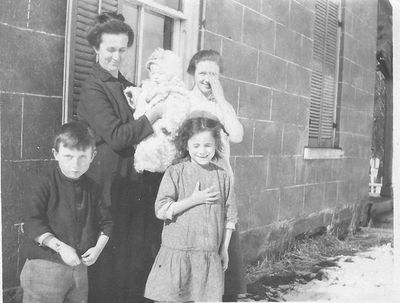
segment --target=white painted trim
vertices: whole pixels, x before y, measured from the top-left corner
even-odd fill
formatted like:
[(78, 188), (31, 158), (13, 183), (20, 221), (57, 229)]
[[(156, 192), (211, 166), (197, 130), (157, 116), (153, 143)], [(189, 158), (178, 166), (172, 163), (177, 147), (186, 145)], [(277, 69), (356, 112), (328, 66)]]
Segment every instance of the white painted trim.
[(177, 19), (185, 20), (187, 19), (186, 15), (182, 12), (168, 7), (151, 0), (126, 0), (126, 2), (135, 4), (141, 6), (145, 7), (150, 10), (172, 18)]
[(64, 57), (64, 63), (63, 80), (64, 78), (63, 85), (63, 90), (62, 113), (62, 124), (68, 122), (70, 106), (69, 101), (70, 64), (71, 62), (71, 33), (73, 16), (72, 15), (73, 11), (72, 6), (72, 1), (67, 1), (67, 8), (66, 25), (65, 34)]
[(338, 148), (337, 149), (331, 148), (313, 148), (305, 147), (304, 150), (304, 159), (308, 160), (319, 159), (342, 159), (344, 156), (344, 152), (342, 149)]

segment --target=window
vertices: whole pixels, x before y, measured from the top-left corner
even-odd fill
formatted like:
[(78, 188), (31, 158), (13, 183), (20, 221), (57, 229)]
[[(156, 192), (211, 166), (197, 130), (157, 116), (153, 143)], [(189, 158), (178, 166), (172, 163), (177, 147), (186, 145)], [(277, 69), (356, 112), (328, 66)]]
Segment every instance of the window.
[(135, 37), (133, 46), (129, 49), (127, 54), (125, 64), (121, 69), (121, 73), (129, 80), (139, 86), (142, 79), (146, 78), (145, 62), (153, 50), (158, 47), (174, 50), (183, 60), (183, 66), (186, 67), (191, 57), (197, 50), (200, 4), (200, 0), (74, 0), (68, 1), (67, 14), (67, 26), (65, 56), (65, 75), (63, 113), (63, 121), (66, 122), (76, 115), (76, 110), (82, 83), (88, 75), (95, 58), (94, 52), (86, 40), (87, 29), (91, 26), (95, 17), (102, 12), (117, 12), (123, 14), (126, 22), (134, 29)]
[(310, 119), (309, 120), (309, 147), (314, 148), (333, 148), (335, 135), (336, 121), (336, 105), (338, 76), (339, 42), (340, 27), (339, 0), (317, 0), (315, 8), (314, 34), (311, 88)]

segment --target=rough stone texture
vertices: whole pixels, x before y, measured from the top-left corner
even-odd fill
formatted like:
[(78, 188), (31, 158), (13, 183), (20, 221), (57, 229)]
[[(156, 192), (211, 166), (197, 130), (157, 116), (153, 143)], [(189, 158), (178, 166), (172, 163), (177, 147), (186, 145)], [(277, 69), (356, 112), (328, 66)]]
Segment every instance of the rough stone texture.
[[(27, 96), (26, 95), (24, 105), (23, 136), (24, 140), (23, 147), (23, 157), (26, 159), (46, 159), (51, 158), (52, 139), (61, 122), (62, 101), (58, 98), (44, 98), (33, 96)], [(50, 120), (49, 117), (53, 117)]]
[(279, 220), (283, 220), (298, 217), (303, 214), (304, 194), (304, 186), (295, 186), (293, 187), (288, 187), (282, 188), (280, 196), (279, 215)]
[(20, 271), (25, 261), (20, 250), (22, 239), (18, 234), (15, 224), (21, 223), (26, 209), (25, 203), (29, 196), (30, 189), (35, 179), (47, 168), (49, 163), (52, 137), (56, 128), (60, 126), (62, 105), (64, 58), (64, 39), (66, 8), (66, 1), (60, 0), (49, 1), (27, 0), (1, 0), (0, 11), (0, 58), (1, 154), (1, 202), (2, 206), (3, 302), (21, 302), (21, 293), (18, 287)]
[(289, 11), (290, 0), (282, 0), (278, 1), (272, 0), (261, 0), (262, 2), (262, 10), (261, 8), (262, 13), (269, 17), (278, 23), (285, 24), (283, 25), (288, 25), (289, 21), (289, 15), (290, 9)]
[(276, 123), (266, 122), (259, 121), (261, 122), (255, 122), (254, 143), (254, 155), (276, 155), (280, 154), (281, 150), (282, 129), (281, 125)]
[(243, 25), (243, 41), (244, 43), (263, 51), (265, 51), (269, 53), (273, 53), (274, 48), (275, 34), (275, 25), (273, 21), (259, 14), (247, 9), (244, 10)]
[(5, 159), (14, 160), (21, 159), (21, 129), (23, 96), (19, 95), (5, 94), (0, 94), (1, 132), (2, 130), (1, 137), (2, 138), (1, 145), (1, 151), (2, 155)]
[(29, 0), (3, 0), (1, 4), (0, 15), (0, 22), (4, 22), (13, 26), (26, 27), (28, 18), (28, 6)]
[(29, 28), (54, 34), (64, 35), (65, 31), (66, 9), (67, 5), (67, 1), (63, 0), (53, 0), (48, 2), (39, 0), (30, 0)]
[(287, 62), (276, 57), (265, 53), (260, 53), (259, 65), (258, 72), (258, 82), (259, 84), (279, 90), (284, 90), (286, 86), (287, 68)]
[(2, 43), (0, 54), (0, 62), (2, 62), (2, 67), (0, 70), (0, 86), (2, 90), (31, 93), (46, 95), (58, 96), (62, 95), (63, 82), (64, 54), (64, 38), (53, 37), (40, 33), (20, 30), (0, 24), (0, 37), (6, 37), (7, 43)]
[(239, 109), (238, 113), (240, 117), (245, 117), (251, 119), (265, 119), (269, 120), (270, 113), (271, 107), (271, 96), (272, 94), (270, 89), (264, 87), (246, 83), (240, 83)]

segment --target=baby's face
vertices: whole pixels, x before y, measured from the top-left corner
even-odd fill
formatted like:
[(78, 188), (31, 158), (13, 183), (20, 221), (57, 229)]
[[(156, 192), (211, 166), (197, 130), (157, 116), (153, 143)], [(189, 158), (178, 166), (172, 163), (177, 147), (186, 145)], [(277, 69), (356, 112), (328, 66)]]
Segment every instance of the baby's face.
[(172, 76), (168, 71), (163, 68), (158, 64), (152, 63), (149, 68), (150, 69), (149, 74), (150, 79), (158, 84), (168, 82), (170, 79), (171, 81)]

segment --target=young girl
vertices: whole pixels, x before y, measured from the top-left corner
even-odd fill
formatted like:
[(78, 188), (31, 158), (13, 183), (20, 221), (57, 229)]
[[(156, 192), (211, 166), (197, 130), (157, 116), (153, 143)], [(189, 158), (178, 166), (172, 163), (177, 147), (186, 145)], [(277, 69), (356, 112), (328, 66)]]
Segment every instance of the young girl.
[(222, 126), (216, 117), (206, 112), (193, 112), (180, 128), (176, 140), (176, 144), (181, 156), (181, 162), (171, 166), (167, 169), (161, 182), (155, 205), (156, 216), (164, 221), (161, 247), (148, 278), (145, 291), (145, 297), (157, 301), (185, 302), (190, 301), (222, 301), (224, 282), (224, 272), (228, 266), (228, 248), (232, 232), (237, 221), (237, 212), (231, 180), (231, 176), (223, 169), (211, 162), (220, 156)]

